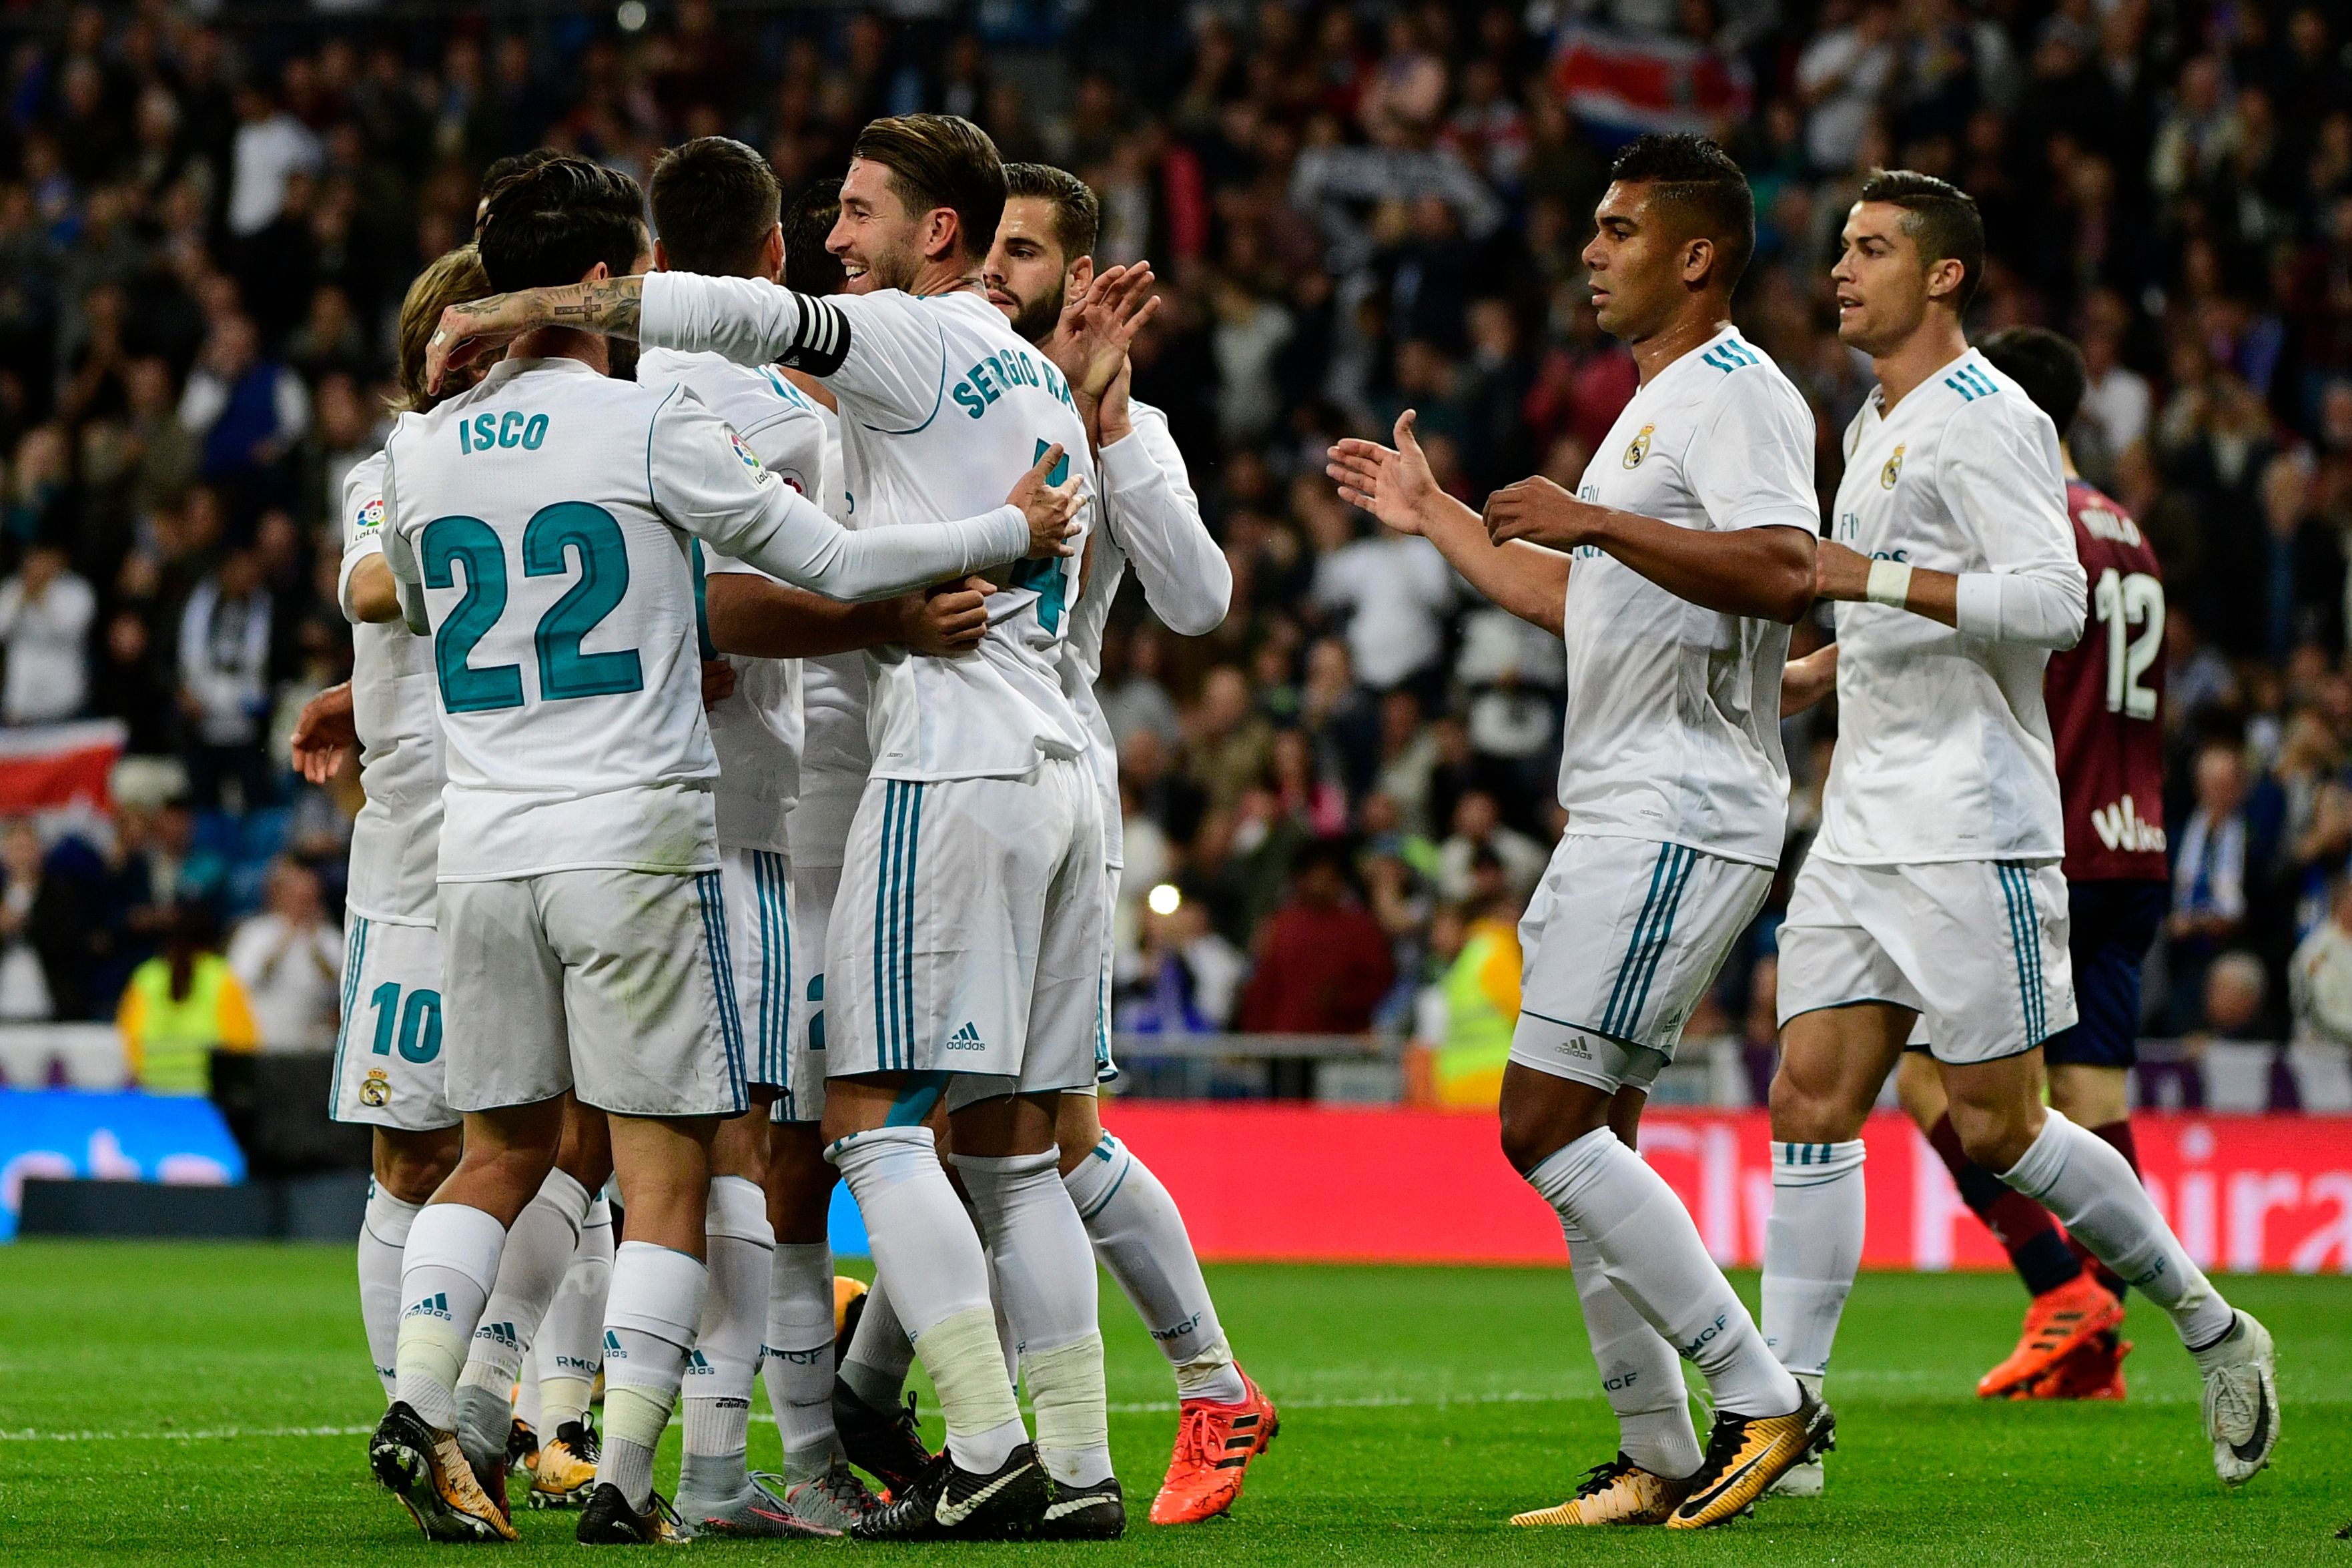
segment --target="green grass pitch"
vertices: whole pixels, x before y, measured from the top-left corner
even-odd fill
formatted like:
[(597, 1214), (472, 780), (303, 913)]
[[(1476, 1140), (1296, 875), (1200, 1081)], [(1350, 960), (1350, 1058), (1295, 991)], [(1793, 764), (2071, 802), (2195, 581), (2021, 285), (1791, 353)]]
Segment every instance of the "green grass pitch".
[[(2200, 1436), (2193, 1369), (2163, 1318), (2136, 1304), (2128, 1404), (2011, 1406), (1979, 1404), (1972, 1381), (2012, 1342), (2022, 1297), (2006, 1277), (1865, 1275), (1853, 1294), (1830, 1390), (1843, 1436), (1825, 1500), (1767, 1502), (1757, 1516), (1704, 1536), (1510, 1530), (1508, 1513), (1557, 1500), (1614, 1446), (1565, 1271), (1247, 1266), (1210, 1271), (1230, 1337), (1284, 1411), (1284, 1430), (1230, 1521), (1173, 1531), (1141, 1523), (1172, 1435), (1172, 1387), (1164, 1364), (1114, 1289), (1104, 1286), (1114, 1449), (1137, 1521), (1122, 1544), (877, 1549), (852, 1544), (694, 1544), (697, 1558), (845, 1552), (870, 1562), (975, 1554), (993, 1562), (1176, 1564), (1622, 1563), (1902, 1563), (2352, 1564), (2352, 1545), (2331, 1538), (2352, 1513), (2352, 1279), (2228, 1279), (2277, 1336), (2285, 1419), (2273, 1468), (2239, 1495), (2221, 1491)], [(28, 1243), (0, 1248), (0, 1563), (409, 1563), (467, 1550), (427, 1546), (366, 1474), (361, 1436), (381, 1405), (361, 1338), (348, 1249), (267, 1246)], [(524, 1514), (522, 1545), (471, 1552), (525, 1560), (573, 1552), (571, 1514)], [(772, 1426), (753, 1426), (753, 1463), (776, 1461)]]

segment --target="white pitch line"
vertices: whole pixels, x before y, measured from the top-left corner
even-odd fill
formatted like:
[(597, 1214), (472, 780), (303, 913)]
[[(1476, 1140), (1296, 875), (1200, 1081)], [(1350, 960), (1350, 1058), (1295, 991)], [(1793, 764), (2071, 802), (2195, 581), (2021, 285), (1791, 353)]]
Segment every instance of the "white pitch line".
[[(123, 1441), (162, 1441), (181, 1442), (300, 1437), (345, 1437), (368, 1435), (373, 1426), (243, 1426), (132, 1431), (89, 1430), (46, 1432), (34, 1429), (0, 1430), (0, 1442), (92, 1443)], [(1589, 1391), (1551, 1392), (1508, 1390), (1422, 1396), (1392, 1394), (1285, 1398), (1278, 1403), (1284, 1411), (1352, 1410), (1461, 1407), (1573, 1403), (1596, 1397)], [(1943, 1381), (1939, 1373), (1865, 1371), (1841, 1374), (1840, 1383), (1919, 1385)], [(1174, 1413), (1180, 1408), (1174, 1400), (1109, 1403), (1106, 1409), (1112, 1415), (1158, 1415)], [(2137, 1395), (2138, 1403), (2168, 1405), (2192, 1403), (2182, 1395)], [(761, 1412), (751, 1419), (772, 1426), (775, 1417)]]

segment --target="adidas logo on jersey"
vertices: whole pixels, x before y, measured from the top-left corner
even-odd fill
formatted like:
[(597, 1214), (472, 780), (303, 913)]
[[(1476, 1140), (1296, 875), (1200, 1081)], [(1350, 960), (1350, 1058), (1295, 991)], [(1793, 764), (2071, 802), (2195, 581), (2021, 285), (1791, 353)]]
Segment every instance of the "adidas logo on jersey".
[(2168, 847), (2168, 837), (2162, 826), (2147, 822), (2138, 816), (2133, 796), (2126, 795), (2115, 803), (2091, 812), (2092, 824), (2105, 848), (2127, 852), (2164, 852)]
[(945, 1041), (944, 1049), (955, 1051), (985, 1051), (986, 1046), (972, 1023), (967, 1022)]

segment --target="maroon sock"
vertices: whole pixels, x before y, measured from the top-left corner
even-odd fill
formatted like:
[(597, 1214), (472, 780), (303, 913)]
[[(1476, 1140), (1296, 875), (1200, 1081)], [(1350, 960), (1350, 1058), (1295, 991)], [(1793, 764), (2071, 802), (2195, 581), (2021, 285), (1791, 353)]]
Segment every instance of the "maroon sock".
[(1928, 1140), (1952, 1175), (1962, 1198), (2002, 1246), (2030, 1293), (2038, 1296), (2067, 1283), (2081, 1274), (2083, 1264), (2068, 1247), (2067, 1241), (2048, 1211), (1968, 1157), (1948, 1113), (1929, 1131)]

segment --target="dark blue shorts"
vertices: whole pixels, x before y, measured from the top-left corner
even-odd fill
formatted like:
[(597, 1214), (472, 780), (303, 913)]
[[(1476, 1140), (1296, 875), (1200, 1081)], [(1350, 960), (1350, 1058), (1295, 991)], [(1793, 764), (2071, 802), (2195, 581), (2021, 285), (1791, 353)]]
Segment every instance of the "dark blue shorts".
[(2097, 880), (2069, 883), (2070, 949), (2079, 1022), (2050, 1037), (2042, 1046), (2046, 1063), (2124, 1068), (2135, 1065), (2141, 1005), (2141, 967), (2162, 925), (2169, 905), (2169, 888), (2163, 882), (2138, 880)]

